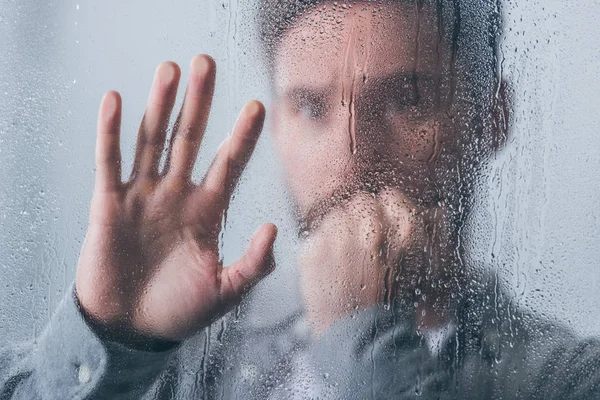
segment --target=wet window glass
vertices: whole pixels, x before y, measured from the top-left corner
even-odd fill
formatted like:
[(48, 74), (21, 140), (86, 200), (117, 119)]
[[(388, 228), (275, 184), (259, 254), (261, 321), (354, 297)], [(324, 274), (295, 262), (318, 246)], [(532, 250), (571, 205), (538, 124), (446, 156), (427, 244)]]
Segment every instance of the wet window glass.
[(5, 399), (413, 399), (591, 399), (600, 397), (600, 258), (598, 213), (600, 72), (598, 2), (470, 0), (284, 0), (44, 2), (4, 2), (0, 14), (0, 398)]

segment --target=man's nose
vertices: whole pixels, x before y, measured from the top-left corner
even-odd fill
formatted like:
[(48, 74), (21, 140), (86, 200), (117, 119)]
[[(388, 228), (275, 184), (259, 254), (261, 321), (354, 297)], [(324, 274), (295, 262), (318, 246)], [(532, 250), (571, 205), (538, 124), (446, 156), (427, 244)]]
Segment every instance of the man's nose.
[(377, 161), (386, 156), (390, 148), (390, 142), (391, 128), (385, 119), (381, 114), (380, 106), (377, 101), (361, 97), (359, 93), (355, 93), (346, 104), (341, 104), (344, 109), (341, 115), (341, 120), (338, 124), (338, 135), (343, 135), (347, 137), (348, 149), (355, 161), (360, 163)]

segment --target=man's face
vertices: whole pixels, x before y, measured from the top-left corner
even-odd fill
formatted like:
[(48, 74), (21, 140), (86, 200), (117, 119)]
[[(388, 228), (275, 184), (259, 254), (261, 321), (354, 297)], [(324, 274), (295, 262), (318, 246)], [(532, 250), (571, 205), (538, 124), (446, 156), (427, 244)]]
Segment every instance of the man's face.
[(326, 3), (302, 17), (282, 39), (275, 57), (275, 91), (276, 95), (275, 140), (287, 173), (288, 182), (301, 219), (309, 224), (358, 192), (377, 193), (385, 188), (397, 188), (418, 208), (426, 208), (435, 203), (436, 198), (434, 181), (430, 177), (430, 164), (438, 157), (442, 144), (444, 94), (440, 88), (446, 71), (442, 68), (447, 52), (440, 39), (434, 10), (423, 8), (418, 15), (415, 7), (400, 5), (373, 5), (357, 3), (347, 8)]
[(350, 308), (365, 307), (376, 302), (389, 301), (403, 286), (413, 293), (418, 285), (448, 288), (438, 266), (449, 262), (447, 250), (450, 244), (444, 203), (439, 200), (433, 166), (442, 154), (452, 154), (453, 125), (447, 115), (449, 63), (449, 51), (440, 38), (435, 10), (425, 7), (418, 12), (413, 6), (355, 4), (351, 7), (326, 3), (298, 20), (281, 40), (274, 61), (276, 102), (274, 116), (274, 139), (287, 173), (288, 181), (301, 223), (308, 233), (301, 261), (305, 296), (317, 315), (326, 314), (340, 315)]

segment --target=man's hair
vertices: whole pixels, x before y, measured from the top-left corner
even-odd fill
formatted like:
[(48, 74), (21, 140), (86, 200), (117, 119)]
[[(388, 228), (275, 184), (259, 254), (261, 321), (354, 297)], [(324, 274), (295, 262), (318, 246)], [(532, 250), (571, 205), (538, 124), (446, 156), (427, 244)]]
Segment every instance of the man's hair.
[(312, 0), (258, 0), (258, 30), (269, 67), (273, 66), (276, 51), (281, 40), (290, 29), (309, 12), (320, 6), (333, 3), (340, 7), (356, 4), (368, 4), (375, 8), (381, 5), (401, 5), (419, 8), (426, 6), (433, 7), (436, 11), (440, 36), (446, 44), (451, 46), (451, 60), (453, 71), (465, 79), (469, 86), (469, 91), (481, 100), (485, 98), (484, 94), (490, 91), (490, 86), (499, 85), (500, 79), (500, 58), (498, 54), (498, 39), (502, 31), (501, 0), (356, 0), (352, 1)]

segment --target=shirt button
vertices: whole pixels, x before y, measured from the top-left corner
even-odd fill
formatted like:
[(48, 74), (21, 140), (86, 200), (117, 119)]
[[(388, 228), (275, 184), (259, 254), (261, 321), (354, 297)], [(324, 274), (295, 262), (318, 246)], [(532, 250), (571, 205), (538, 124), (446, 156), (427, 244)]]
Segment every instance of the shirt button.
[(90, 368), (86, 365), (81, 365), (78, 369), (78, 379), (81, 384), (86, 383), (90, 381), (91, 377), (91, 372)]

